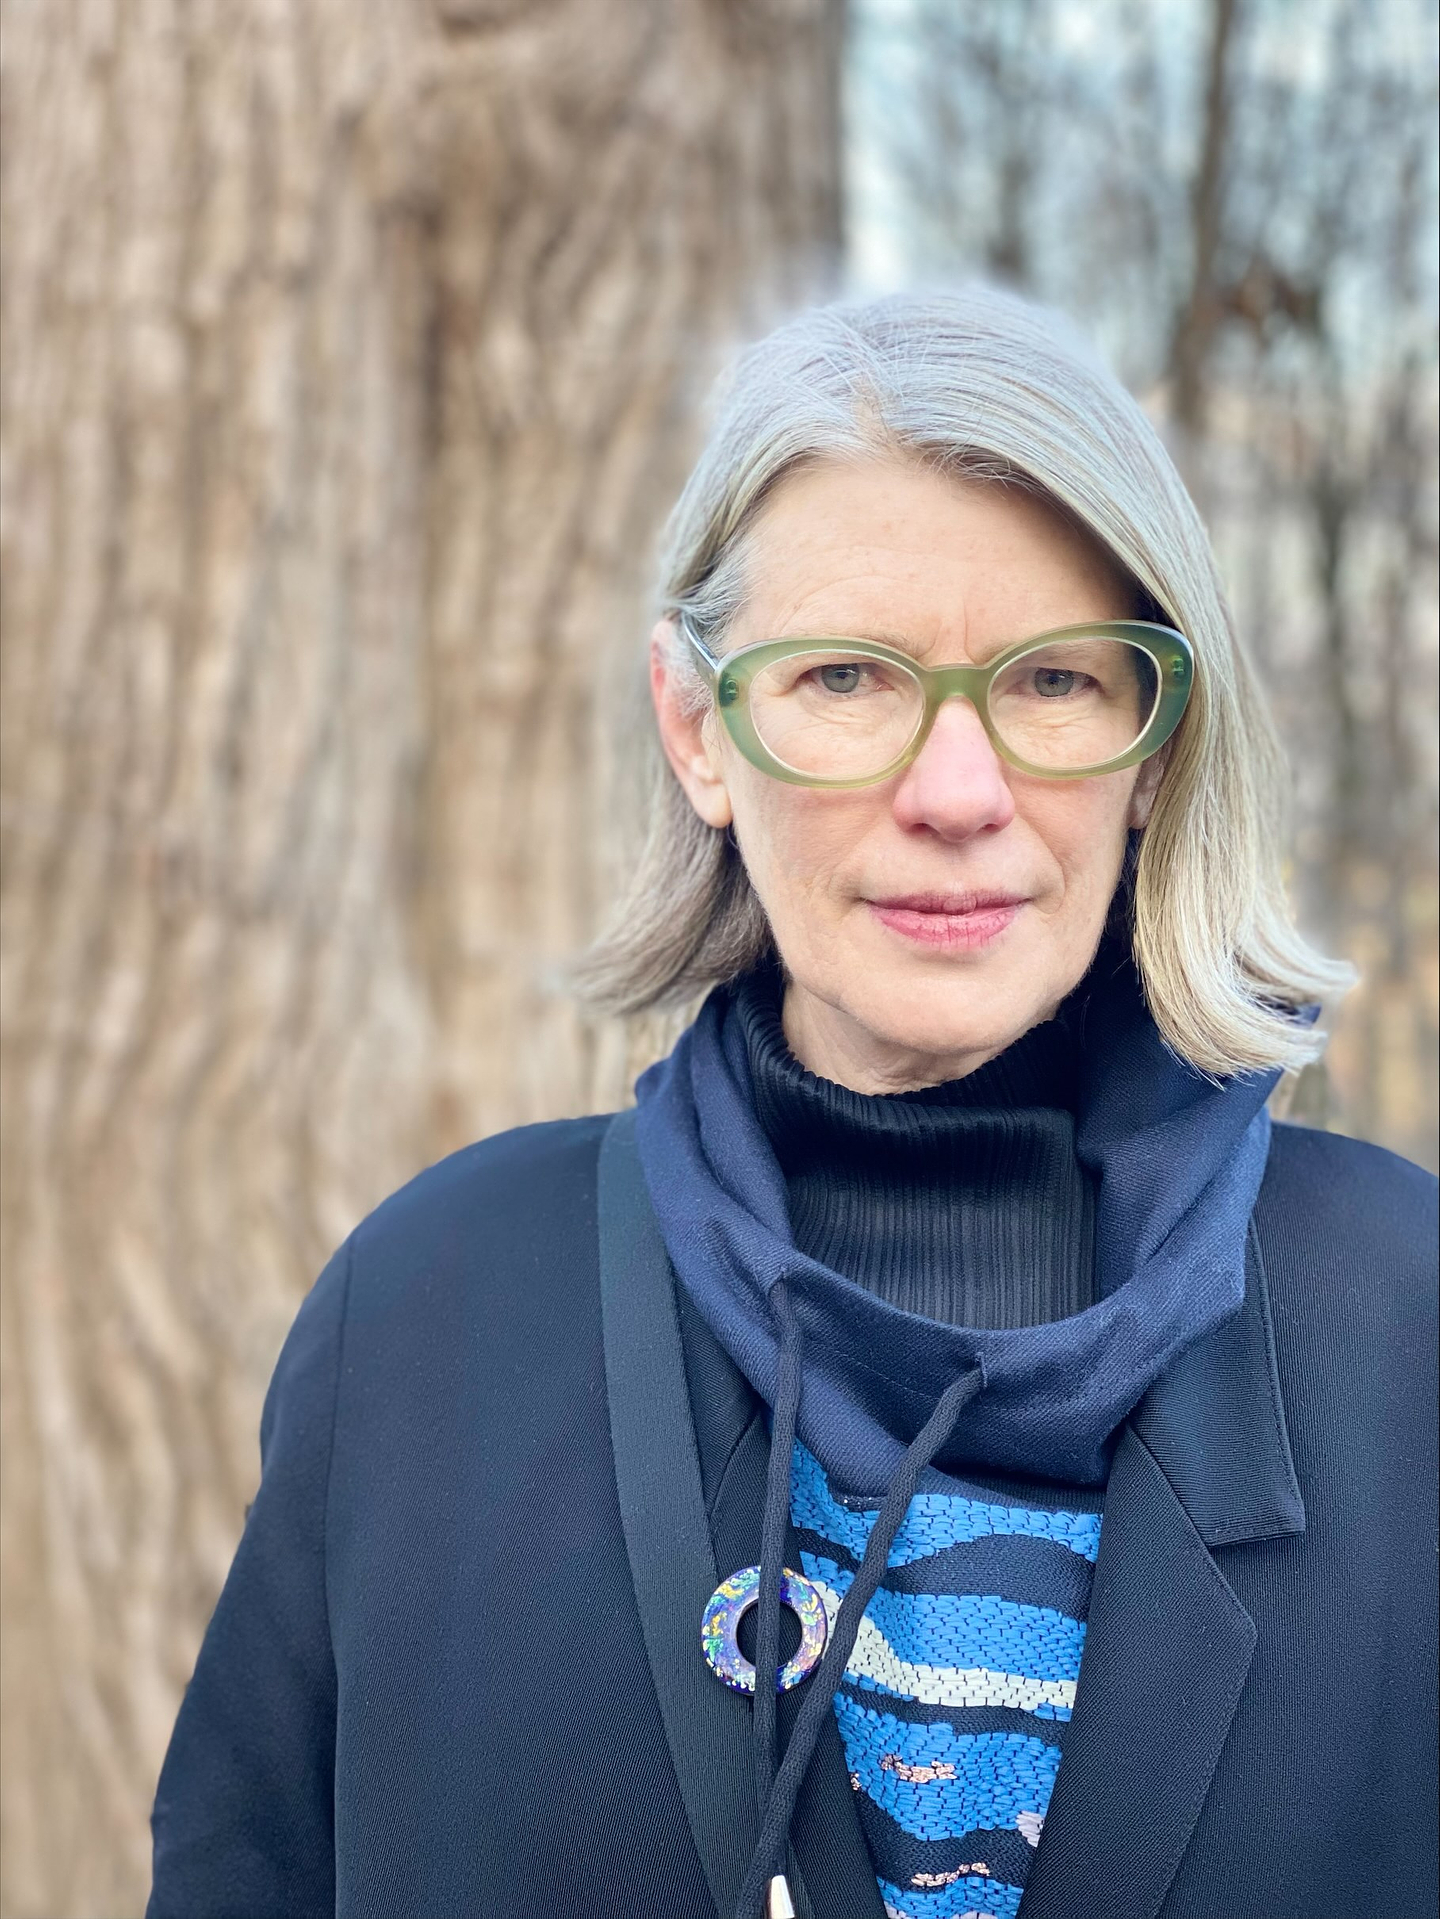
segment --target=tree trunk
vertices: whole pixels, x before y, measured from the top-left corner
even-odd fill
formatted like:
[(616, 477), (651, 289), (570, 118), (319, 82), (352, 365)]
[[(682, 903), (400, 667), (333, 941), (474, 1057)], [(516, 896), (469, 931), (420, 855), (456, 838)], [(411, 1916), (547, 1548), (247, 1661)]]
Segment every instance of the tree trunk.
[(550, 976), (596, 921), (608, 859), (600, 695), (643, 646), (643, 593), (655, 527), (692, 451), (699, 382), (719, 347), (822, 276), (837, 244), (838, 0), (386, 0), (360, 9), (337, 0), (80, 0), (43, 10), (14, 2), (5, 28), (3, 193), (5, 466), (3, 1224), (4, 1912), (12, 1919), (116, 1919), (144, 1903), (147, 1807), (174, 1711), (256, 1481), (259, 1398), (284, 1330), (318, 1262), (370, 1204), (439, 1151), (484, 1131), (621, 1098), (625, 1043), (584, 1028)]
[(1224, 306), (1219, 277), (1224, 233), (1224, 207), (1232, 131), (1232, 83), (1239, 0), (1211, 0), (1208, 50), (1200, 154), (1191, 192), (1193, 255), (1188, 296), (1178, 319), (1172, 349), (1172, 418), (1190, 441), (1201, 435), (1206, 424), (1209, 363)]

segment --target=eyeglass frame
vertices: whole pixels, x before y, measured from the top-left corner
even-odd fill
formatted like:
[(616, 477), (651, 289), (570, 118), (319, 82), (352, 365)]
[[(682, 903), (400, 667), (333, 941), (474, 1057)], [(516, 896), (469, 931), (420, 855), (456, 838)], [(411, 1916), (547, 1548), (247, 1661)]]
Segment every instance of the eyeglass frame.
[[(1025, 774), (1042, 779), (1073, 780), (1121, 771), (1152, 756), (1171, 738), (1187, 707), (1195, 677), (1194, 649), (1180, 631), (1159, 623), (1134, 620), (1085, 623), (1056, 629), (1019, 641), (986, 664), (925, 667), (908, 654), (878, 642), (831, 635), (806, 635), (753, 643), (717, 658), (701, 640), (685, 607), (674, 612), (678, 629), (697, 657), (728, 734), (742, 755), (758, 770), (789, 784), (848, 791), (880, 783), (912, 765), (927, 741), (941, 706), (953, 697), (965, 698), (975, 711), (998, 758)], [(1136, 741), (1120, 756), (1079, 769), (1057, 769), (1029, 763), (1005, 745), (989, 716), (989, 687), (1001, 671), (1033, 650), (1078, 637), (1119, 638), (1137, 646), (1151, 658), (1157, 673), (1157, 693), (1150, 719)], [(761, 740), (750, 713), (749, 692), (757, 673), (776, 661), (812, 650), (843, 649), (848, 658), (873, 659), (901, 668), (919, 684), (925, 701), (917, 728), (903, 752), (878, 772), (855, 778), (830, 779), (801, 772), (775, 756)]]

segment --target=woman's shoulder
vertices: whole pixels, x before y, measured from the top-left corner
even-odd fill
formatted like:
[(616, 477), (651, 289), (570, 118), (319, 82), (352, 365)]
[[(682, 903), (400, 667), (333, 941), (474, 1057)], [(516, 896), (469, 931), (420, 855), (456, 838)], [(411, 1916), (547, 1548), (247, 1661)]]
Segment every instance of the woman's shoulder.
[(1274, 1126), (1269, 1161), (1255, 1211), (1255, 1222), (1268, 1277), (1298, 1313), (1331, 1318), (1337, 1311), (1354, 1323), (1357, 1333), (1372, 1319), (1376, 1333), (1435, 1319), (1438, 1185), (1433, 1175), (1397, 1154), (1361, 1140), (1286, 1123)]
[(599, 1146), (612, 1115), (597, 1115), (517, 1127), (478, 1141), (428, 1167), (387, 1198), (357, 1226), (348, 1245), (352, 1293), (357, 1288), (373, 1301), (389, 1294), (442, 1289), (454, 1283), (483, 1288), (521, 1274), (533, 1283), (576, 1270), (575, 1252), (594, 1245), (596, 1215), (596, 1181)]
[(1388, 1241), (1414, 1239), (1433, 1254), (1438, 1184), (1433, 1174), (1386, 1148), (1344, 1135), (1287, 1123), (1275, 1124), (1263, 1196), (1274, 1205), (1297, 1215), (1297, 1222), (1385, 1235)]
[(525, 1211), (539, 1198), (557, 1194), (577, 1183), (593, 1192), (599, 1144), (614, 1115), (603, 1114), (520, 1126), (477, 1140), (425, 1168), (381, 1202), (356, 1228), (356, 1234), (374, 1246), (397, 1234), (408, 1237), (417, 1232), (443, 1231), (459, 1216), (469, 1216), (476, 1208)]

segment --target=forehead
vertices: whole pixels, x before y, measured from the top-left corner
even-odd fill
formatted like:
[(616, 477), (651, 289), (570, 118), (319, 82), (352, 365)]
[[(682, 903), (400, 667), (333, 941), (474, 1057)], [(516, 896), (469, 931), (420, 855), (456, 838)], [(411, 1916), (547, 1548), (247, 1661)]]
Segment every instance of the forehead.
[(876, 462), (811, 466), (782, 480), (758, 517), (747, 540), (745, 605), (734, 636), (746, 640), (828, 632), (889, 641), (919, 653), (972, 658), (1038, 632), (1086, 621), (1129, 617), (1134, 596), (1121, 569), (1099, 545), (1045, 500), (1010, 487), (946, 474), (914, 464)]

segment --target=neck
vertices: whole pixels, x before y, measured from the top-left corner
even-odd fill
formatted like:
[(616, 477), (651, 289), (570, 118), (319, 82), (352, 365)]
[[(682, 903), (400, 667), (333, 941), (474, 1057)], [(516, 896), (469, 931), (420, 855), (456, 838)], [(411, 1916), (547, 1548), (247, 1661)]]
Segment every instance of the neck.
[(773, 971), (750, 975), (733, 989), (732, 1012), (747, 1054), (755, 1110), (785, 1182), (789, 1227), (797, 1249), (896, 1307), (932, 1320), (974, 1327), (1024, 1326), (1067, 1317), (1092, 1303), (1091, 1190), (1073, 1155), (1075, 1051), (1069, 1032), (1049, 1021), (965, 1077), (886, 1097), (861, 1092), (807, 1070), (788, 1045), (781, 1021), (782, 983)]

